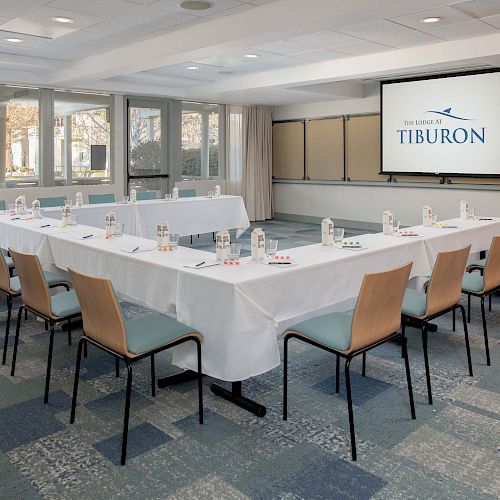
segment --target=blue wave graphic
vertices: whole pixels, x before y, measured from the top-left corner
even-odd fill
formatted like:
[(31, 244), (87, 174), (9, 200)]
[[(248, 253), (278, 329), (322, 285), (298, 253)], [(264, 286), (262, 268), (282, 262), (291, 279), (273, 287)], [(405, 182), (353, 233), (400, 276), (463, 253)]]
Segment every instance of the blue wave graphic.
[(452, 108), (451, 107), (441, 111), (433, 110), (429, 110), (425, 112), (428, 113), (433, 113), (441, 115), (450, 118), (467, 121), (470, 121), (474, 119), (472, 119), (461, 117), (451, 114), (451, 112)]

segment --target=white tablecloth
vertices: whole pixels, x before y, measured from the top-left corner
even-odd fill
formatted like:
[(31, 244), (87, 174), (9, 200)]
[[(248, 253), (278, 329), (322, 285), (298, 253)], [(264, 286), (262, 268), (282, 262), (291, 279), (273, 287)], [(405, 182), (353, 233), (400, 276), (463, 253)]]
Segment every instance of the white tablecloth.
[[(171, 232), (184, 236), (215, 232), (226, 229), (237, 229), (237, 238), (248, 228), (250, 224), (243, 200), (240, 196), (222, 196), (218, 198), (192, 197), (169, 202), (162, 200), (149, 200), (139, 201), (133, 204), (124, 204), (120, 203), (87, 205), (80, 207), (73, 207), (73, 214), (79, 217), (79, 224), (102, 228), (105, 226), (105, 216), (110, 211), (115, 212), (120, 223), (125, 225), (124, 231), (128, 234), (156, 240), (156, 232), (157, 224), (165, 220), (169, 222)], [(48, 208), (43, 210), (44, 216), (61, 219), (61, 208)]]
[[(61, 270), (70, 265), (82, 271), (111, 278), (119, 295), (161, 312), (169, 314), (199, 330), (205, 337), (203, 348), (203, 371), (207, 374), (228, 381), (242, 380), (265, 372), (279, 365), (278, 335), (289, 325), (320, 313), (337, 309), (344, 310), (352, 306), (365, 273), (387, 270), (413, 260), (412, 277), (429, 276), (437, 251), (453, 249), (473, 242), (473, 251), (486, 250), (490, 245), (492, 236), (500, 233), (500, 221), (449, 221), (450, 225), (459, 224), (459, 229), (412, 228), (422, 237), (410, 238), (377, 234), (356, 237), (367, 249), (356, 251), (313, 245), (292, 249), (286, 252), (298, 265), (285, 268), (278, 268), (243, 259), (239, 266), (224, 265), (196, 270), (185, 268), (185, 264), (214, 260), (214, 254), (181, 247), (177, 252), (148, 252), (129, 254), (121, 251), (139, 244), (153, 246), (155, 242), (131, 236), (110, 240), (99, 238), (83, 240), (77, 238), (86, 232), (102, 235), (102, 230), (79, 227), (77, 232), (67, 232), (56, 227), (42, 230), (40, 221), (12, 221), (3, 215), (0, 219), (0, 235), (2, 247), (8, 239), (12, 246), (34, 251), (44, 245), (50, 250), (52, 260)], [(195, 368), (194, 350), (188, 344), (175, 348), (173, 362), (184, 368)]]

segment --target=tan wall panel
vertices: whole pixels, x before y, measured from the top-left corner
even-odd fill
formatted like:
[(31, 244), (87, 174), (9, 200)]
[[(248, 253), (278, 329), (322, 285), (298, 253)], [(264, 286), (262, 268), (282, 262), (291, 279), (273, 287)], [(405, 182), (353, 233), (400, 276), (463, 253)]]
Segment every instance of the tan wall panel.
[(352, 181), (384, 181), (387, 177), (379, 175), (380, 167), (380, 119), (379, 115), (369, 116), (351, 117), (346, 123), (346, 152), (347, 176)]
[(273, 124), (273, 177), (277, 179), (303, 179), (304, 175), (304, 126), (303, 122), (288, 122), (286, 123), (277, 123)]
[(481, 178), (459, 177), (450, 177), (452, 184), (463, 184), (486, 185), (500, 185), (500, 178)]
[(322, 120), (312, 120), (306, 123), (306, 173), (307, 177), (313, 180), (342, 180), (344, 175), (344, 160), (343, 119), (324, 119)]
[[(410, 176), (398, 175), (394, 175), (393, 178), (395, 178), (397, 182), (406, 183), (430, 183), (439, 184), (442, 178), (443, 177), (429, 176)], [(383, 177), (388, 177), (387, 175)]]

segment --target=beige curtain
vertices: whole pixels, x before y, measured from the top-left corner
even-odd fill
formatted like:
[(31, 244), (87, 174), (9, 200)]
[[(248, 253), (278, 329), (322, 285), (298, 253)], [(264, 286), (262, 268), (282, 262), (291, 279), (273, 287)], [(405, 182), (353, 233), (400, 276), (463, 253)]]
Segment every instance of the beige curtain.
[(257, 106), (244, 106), (242, 114), (242, 180), (241, 191), (249, 217), (251, 221), (260, 221), (272, 218), (273, 213), (272, 204), (272, 123), (273, 109), (269, 107)]

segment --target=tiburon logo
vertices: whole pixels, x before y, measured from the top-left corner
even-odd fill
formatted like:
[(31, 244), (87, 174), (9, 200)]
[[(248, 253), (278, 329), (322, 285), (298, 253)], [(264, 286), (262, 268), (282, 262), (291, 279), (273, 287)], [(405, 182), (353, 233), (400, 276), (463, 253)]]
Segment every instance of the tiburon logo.
[(453, 112), (451, 106), (441, 111), (437, 110), (427, 110), (426, 113), (437, 115), (436, 118), (408, 120), (403, 121), (405, 127), (396, 131), (399, 137), (399, 144), (484, 144), (486, 139), (486, 127), (475, 128), (473, 127), (454, 127), (455, 121), (475, 121), (475, 119), (465, 117)]

